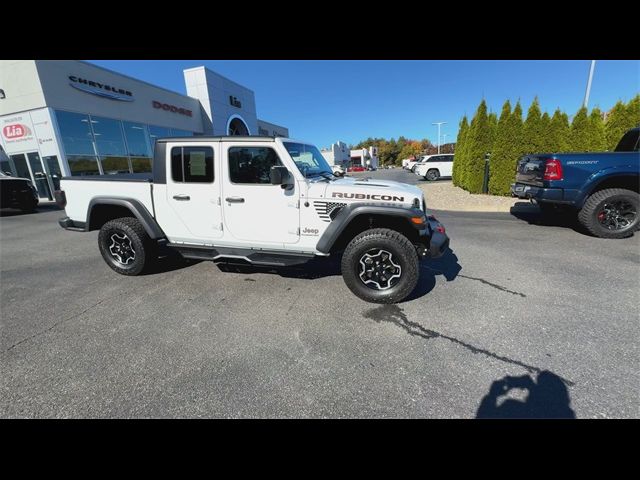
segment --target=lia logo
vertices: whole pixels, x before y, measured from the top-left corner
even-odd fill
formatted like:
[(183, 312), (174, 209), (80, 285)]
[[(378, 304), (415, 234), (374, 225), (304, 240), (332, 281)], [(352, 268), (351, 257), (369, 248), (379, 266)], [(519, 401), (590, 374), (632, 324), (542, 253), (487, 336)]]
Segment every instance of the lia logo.
[(22, 124), (13, 124), (3, 127), (3, 133), (4, 137), (8, 140), (12, 140), (20, 138), (31, 135), (31, 130), (26, 125)]

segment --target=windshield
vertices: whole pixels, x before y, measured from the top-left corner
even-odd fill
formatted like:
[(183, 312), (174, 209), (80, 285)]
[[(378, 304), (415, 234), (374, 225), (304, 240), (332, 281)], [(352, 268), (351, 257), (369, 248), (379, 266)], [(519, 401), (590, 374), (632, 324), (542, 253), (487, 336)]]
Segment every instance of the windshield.
[(329, 175), (333, 176), (332, 170), (318, 149), (312, 145), (289, 142), (283, 142), (287, 150), (300, 172), (307, 178), (315, 176), (322, 176)]

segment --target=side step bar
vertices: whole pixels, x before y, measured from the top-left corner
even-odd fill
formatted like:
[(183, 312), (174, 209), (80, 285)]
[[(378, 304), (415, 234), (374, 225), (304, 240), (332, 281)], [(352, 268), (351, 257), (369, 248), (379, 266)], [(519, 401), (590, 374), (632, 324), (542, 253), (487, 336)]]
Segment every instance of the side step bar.
[(303, 264), (314, 258), (314, 254), (293, 253), (287, 252), (249, 249), (222, 247), (210, 247), (194, 245), (176, 244), (168, 243), (167, 247), (171, 248), (179, 252), (183, 257), (191, 259), (217, 261), (243, 261), (254, 265), (271, 266), (278, 266), (282, 267)]

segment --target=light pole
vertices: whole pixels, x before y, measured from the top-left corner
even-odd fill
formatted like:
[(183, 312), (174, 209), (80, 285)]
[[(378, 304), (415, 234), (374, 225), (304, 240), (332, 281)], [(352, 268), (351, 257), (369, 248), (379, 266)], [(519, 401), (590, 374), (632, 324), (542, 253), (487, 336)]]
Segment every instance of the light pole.
[(445, 133), (442, 134), (443, 140), (442, 144), (445, 145), (446, 145), (446, 138), (447, 134)]
[(593, 75), (595, 67), (596, 60), (592, 60), (591, 63), (587, 85), (583, 105), (584, 108), (587, 108), (588, 103), (589, 99), (592, 82)]
[(440, 133), (441, 125), (448, 123), (446, 122), (435, 122), (431, 124), (433, 125), (437, 125), (438, 127), (438, 154), (440, 154)]

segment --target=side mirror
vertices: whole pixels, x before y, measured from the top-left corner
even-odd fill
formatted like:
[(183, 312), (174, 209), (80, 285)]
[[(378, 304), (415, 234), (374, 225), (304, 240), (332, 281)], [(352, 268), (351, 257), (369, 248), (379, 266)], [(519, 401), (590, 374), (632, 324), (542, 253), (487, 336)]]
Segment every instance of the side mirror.
[(290, 181), (290, 175), (288, 169), (284, 166), (272, 166), (270, 170), (270, 181), (272, 185), (280, 185), (284, 188), (291, 184)]

